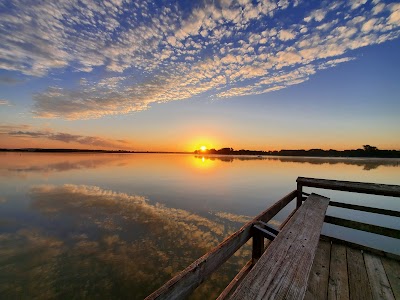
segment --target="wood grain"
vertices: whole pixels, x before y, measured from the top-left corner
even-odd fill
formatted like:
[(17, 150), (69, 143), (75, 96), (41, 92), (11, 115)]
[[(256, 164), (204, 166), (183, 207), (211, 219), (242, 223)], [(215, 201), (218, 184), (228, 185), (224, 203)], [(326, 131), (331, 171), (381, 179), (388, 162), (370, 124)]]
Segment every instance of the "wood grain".
[(360, 250), (350, 249), (352, 248), (347, 248), (347, 261), (348, 265), (349, 285), (349, 289), (350, 299), (355, 300), (359, 300), (372, 299), (372, 296), (365, 265), (362, 253)]
[(328, 299), (333, 300), (345, 300), (349, 299), (348, 273), (347, 268), (346, 248), (344, 245), (336, 244), (332, 244), (331, 254), (330, 269), (330, 276), (328, 288)]
[(282, 299), (303, 299), (307, 288), (308, 277), (311, 269), (317, 247), (325, 213), (329, 203), (329, 199), (315, 194), (311, 194), (300, 208), (296, 212), (279, 234), (236, 290), (231, 299), (263, 299), (267, 298)]
[(368, 276), (372, 294), (374, 299), (383, 299), (394, 300), (394, 296), (389, 283), (387, 276), (380, 258), (364, 252), (364, 259)]
[(359, 182), (341, 181), (335, 180), (319, 179), (302, 177), (298, 177), (296, 181), (303, 186), (328, 189), (335, 190), (346, 191), (360, 193), (380, 195), (387, 196), (400, 197), (400, 185), (393, 185), (370, 183)]
[(251, 221), (246, 224), (216, 247), (194, 262), (154, 292), (145, 298), (146, 300), (157, 299), (184, 299), (207, 278), (222, 264), (227, 260), (243, 245), (250, 239), (252, 226), (260, 220), (266, 222), (272, 219), (276, 214), (296, 197), (298, 191), (294, 190), (259, 215)]
[(329, 272), (331, 252), (331, 243), (324, 241), (320, 241), (318, 247), (314, 260), (313, 264), (309, 278), (306, 294), (304, 299), (310, 300), (319, 299), (327, 299), (327, 291), (329, 276)]
[(395, 299), (400, 300), (400, 262), (396, 260), (385, 258), (381, 258), (386, 274), (391, 286), (392, 291), (394, 295)]

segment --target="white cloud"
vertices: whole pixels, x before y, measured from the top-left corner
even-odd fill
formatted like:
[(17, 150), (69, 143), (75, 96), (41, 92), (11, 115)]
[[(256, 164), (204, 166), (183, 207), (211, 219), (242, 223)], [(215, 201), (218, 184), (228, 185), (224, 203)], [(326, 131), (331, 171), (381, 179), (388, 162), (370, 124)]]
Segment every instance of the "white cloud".
[(372, 11), (374, 15), (381, 13), (384, 9), (385, 8), (385, 4), (381, 3), (380, 3), (375, 6), (374, 7)]
[[(307, 80), (313, 73), (304, 74), (302, 68), (312, 65), (312, 69), (317, 72), (327, 66), (329, 61), (341, 59), (353, 50), (398, 38), (400, 34), (400, 9), (398, 4), (384, 5), (363, 0), (323, 2), (316, 9), (310, 10), (304, 1), (289, 2), (285, 0), (277, 3), (268, 0), (256, 1), (223, 1), (198, 3), (190, 10), (184, 10), (177, 4), (157, 6), (154, 1), (143, 1), (132, 4), (121, 0), (96, 2), (85, 0), (61, 0), (54, 2), (41, 2), (36, 5), (28, 5), (28, 0), (13, 0), (14, 5), (3, 12), (0, 21), (0, 68), (36, 76), (45, 76), (50, 72), (73, 70), (90, 74), (81, 74), (93, 79), (98, 71), (106, 77), (73, 87), (51, 86), (33, 96), (34, 103), (33, 112), (37, 117), (75, 119), (97, 118), (108, 115), (121, 114), (145, 110), (155, 103), (187, 99), (205, 92), (223, 97), (265, 93)], [(287, 10), (299, 18), (281, 18), (279, 12), (285, 14)], [(296, 78), (281, 82), (282, 74), (291, 74)]]
[(288, 30), (283, 30), (279, 31), (279, 32), (278, 36), (280, 40), (285, 41), (294, 39), (296, 35), (292, 31)]
[(352, 0), (350, 1), (351, 7), (351, 9), (356, 9), (365, 4), (366, 2), (367, 4), (367, 0)]
[(308, 17), (304, 18), (304, 21), (309, 22), (312, 20), (314, 20), (318, 22), (322, 21), (325, 17), (327, 13), (327, 10), (322, 9), (318, 9), (313, 11), (312, 11), (310, 15)]

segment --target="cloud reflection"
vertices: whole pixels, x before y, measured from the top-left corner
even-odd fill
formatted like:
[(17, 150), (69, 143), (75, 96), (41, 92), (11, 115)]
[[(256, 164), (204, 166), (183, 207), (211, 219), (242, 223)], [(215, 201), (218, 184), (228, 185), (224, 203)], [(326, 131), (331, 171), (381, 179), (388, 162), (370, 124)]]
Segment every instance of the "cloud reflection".
[[(0, 252), (2, 272), (9, 280), (0, 283), (0, 290), (3, 296), (22, 296), (28, 293), (31, 298), (92, 298), (103, 299), (132, 297), (136, 299), (141, 299), (218, 243), (241, 225), (232, 223), (233, 219), (238, 222), (247, 220), (244, 216), (239, 216), (235, 219), (233, 214), (225, 214), (201, 216), (185, 210), (167, 207), (158, 203), (153, 203), (145, 197), (112, 191), (93, 186), (66, 184), (61, 186), (51, 185), (43, 185), (32, 187), (29, 194), (31, 198), (31, 210), (41, 213), (40, 223), (31, 224), (28, 228), (20, 228), (11, 233), (0, 235)], [(208, 298), (231, 279), (227, 274), (234, 275), (246, 262), (250, 254), (249, 248), (243, 248), (227, 264), (223, 273), (219, 275), (197, 292), (193, 297), (201, 299)]]
[(101, 156), (90, 157), (90, 155), (84, 154), (84, 158), (78, 155), (56, 155), (52, 156), (47, 155), (41, 156), (40, 155), (32, 156), (22, 154), (25, 159), (16, 161), (7, 156), (0, 156), (0, 177), (7, 177), (12, 176), (25, 177), (32, 174), (49, 174), (62, 172), (66, 172), (74, 170), (79, 170), (96, 169), (103, 166), (115, 164), (118, 160), (118, 165), (121, 166), (128, 164), (126, 161), (121, 161), (123, 157), (116, 155), (108, 155), (103, 157)]

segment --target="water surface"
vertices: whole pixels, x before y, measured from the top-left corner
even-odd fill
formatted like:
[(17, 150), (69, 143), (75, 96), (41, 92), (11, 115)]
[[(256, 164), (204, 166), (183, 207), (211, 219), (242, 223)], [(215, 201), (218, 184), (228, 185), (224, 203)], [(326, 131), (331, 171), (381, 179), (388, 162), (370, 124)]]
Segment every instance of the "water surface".
[[(206, 157), (191, 155), (141, 154), (78, 154), (0, 153), (0, 293), (4, 298), (39, 299), (141, 299), (216, 245), (250, 219), (297, 187), (295, 181), (298, 176), (394, 184), (400, 184), (400, 159), (354, 159), (254, 157)], [(250, 257), (250, 247), (244, 247), (193, 295), (194, 299), (213, 299)], [(325, 224), (322, 233), (352, 240), (395, 253), (400, 253), (400, 244), (396, 240)], [(320, 190), (313, 190), (338, 201), (391, 209), (400, 210), (400, 199)], [(395, 218), (329, 207), (328, 214), (399, 229), (400, 225)], [(270, 222), (277, 227), (294, 206), (294, 202)]]

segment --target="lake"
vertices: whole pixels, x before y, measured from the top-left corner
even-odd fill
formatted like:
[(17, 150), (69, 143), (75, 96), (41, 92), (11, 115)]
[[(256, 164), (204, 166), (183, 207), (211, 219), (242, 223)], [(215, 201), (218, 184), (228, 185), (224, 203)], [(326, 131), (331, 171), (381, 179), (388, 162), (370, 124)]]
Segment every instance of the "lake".
[[(400, 159), (345, 159), (286, 157), (205, 157), (193, 155), (163, 154), (82, 154), (0, 153), (0, 293), (4, 299), (141, 299), (212, 248), (256, 215), (296, 188), (297, 176), (392, 184), (400, 185)], [(193, 294), (192, 299), (213, 299), (251, 257), (251, 249), (248, 245), (239, 251), (216, 273)], [(400, 244), (398, 240), (324, 224), (323, 234), (352, 240), (400, 255)], [(396, 210), (400, 211), (400, 199), (312, 189), (337, 201)], [(352, 211), (339, 208), (328, 208), (328, 214), (392, 228), (400, 229), (400, 224), (392, 217)], [(294, 207), (294, 202), (271, 221), (272, 225), (278, 226)]]

